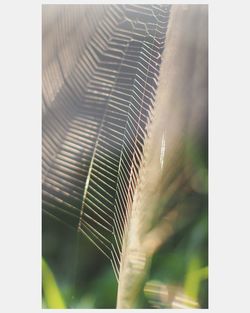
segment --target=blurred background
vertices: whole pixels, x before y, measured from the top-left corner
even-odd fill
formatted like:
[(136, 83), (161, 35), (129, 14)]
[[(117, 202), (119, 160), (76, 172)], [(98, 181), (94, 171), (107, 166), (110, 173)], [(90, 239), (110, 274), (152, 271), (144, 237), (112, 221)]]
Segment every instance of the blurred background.
[[(156, 157), (158, 165), (153, 170), (162, 172), (157, 184), (158, 195), (154, 205), (155, 214), (150, 226), (154, 230), (169, 213), (177, 212), (178, 216), (170, 222), (172, 231), (170, 236), (161, 239), (161, 243), (153, 255), (141, 289), (137, 297), (137, 306), (141, 308), (208, 308), (208, 161), (207, 86), (207, 7), (183, 6), (183, 10), (177, 10), (175, 16), (178, 26), (169, 45), (175, 53), (166, 59), (172, 66), (171, 70), (166, 71), (169, 76), (161, 78), (160, 85), (163, 103), (167, 110), (161, 113), (162, 128), (166, 139), (166, 152), (164, 158), (164, 167), (160, 169), (159, 157), (162, 152), (151, 146), (151, 154)], [(43, 282), (42, 295), (43, 308), (116, 308), (118, 285), (109, 260), (84, 236), (68, 224), (58, 222), (43, 213), (42, 220), (42, 278)], [(43, 55), (43, 66), (44, 76), (43, 80), (45, 111), (50, 107), (63, 83), (63, 78), (54, 81), (52, 73), (57, 73), (57, 69), (51, 69), (54, 61), (63, 49), (52, 37), (58, 38), (61, 28), (53, 28), (53, 14), (66, 10), (62, 5), (57, 11), (54, 5), (51, 14), (45, 15), (44, 37), (49, 51)], [(68, 55), (77, 55), (79, 47), (72, 44), (73, 36), (65, 36), (62, 42), (69, 46)], [(74, 11), (78, 19), (86, 24), (89, 17), (84, 8), (82, 13), (74, 7)], [(95, 28), (88, 29), (89, 35), (83, 36), (84, 27), (79, 28), (79, 34), (74, 31), (74, 22), (71, 26), (72, 33), (87, 38)], [(76, 59), (68, 64), (65, 76), (69, 75), (75, 65)], [(92, 9), (98, 11), (103, 14), (102, 10)], [(86, 19), (80, 19), (85, 14)], [(51, 87), (51, 93), (47, 92)]]

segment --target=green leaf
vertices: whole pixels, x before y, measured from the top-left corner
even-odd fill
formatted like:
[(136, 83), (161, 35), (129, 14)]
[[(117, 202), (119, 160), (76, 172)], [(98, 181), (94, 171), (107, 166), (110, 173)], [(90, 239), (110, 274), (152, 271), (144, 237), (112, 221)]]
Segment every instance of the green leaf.
[(45, 301), (47, 308), (53, 309), (57, 309), (61, 308), (62, 309), (66, 308), (63, 297), (62, 296), (59, 287), (58, 287), (54, 276), (50, 268), (44, 259), (42, 259), (42, 280), (43, 290)]
[(187, 274), (184, 289), (186, 294), (192, 298), (197, 301), (198, 299), (198, 295), (201, 281), (207, 279), (208, 277), (208, 267), (200, 268), (200, 259), (197, 257), (193, 257), (189, 265), (188, 273)]

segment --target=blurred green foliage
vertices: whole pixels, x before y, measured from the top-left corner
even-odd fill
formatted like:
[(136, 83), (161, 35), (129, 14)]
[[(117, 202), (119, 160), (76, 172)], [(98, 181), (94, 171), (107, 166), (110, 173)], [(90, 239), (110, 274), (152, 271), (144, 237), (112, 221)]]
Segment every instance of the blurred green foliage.
[(42, 279), (43, 285), (44, 301), (44, 305), (48, 308), (54, 309), (57, 308), (65, 308), (65, 305), (64, 300), (58, 287), (53, 274), (45, 260), (43, 258), (42, 263)]

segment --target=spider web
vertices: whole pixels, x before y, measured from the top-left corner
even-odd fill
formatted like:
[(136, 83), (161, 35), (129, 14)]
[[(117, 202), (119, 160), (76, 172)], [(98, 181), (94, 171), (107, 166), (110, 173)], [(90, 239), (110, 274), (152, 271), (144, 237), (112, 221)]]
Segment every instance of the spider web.
[(147, 133), (147, 128), (153, 117), (154, 100), (161, 62), (161, 56), (164, 46), (170, 7), (169, 5), (114, 5), (68, 6), (44, 6), (43, 11), (43, 117), (42, 159), (43, 163), (42, 206), (43, 213), (65, 223), (69, 226), (88, 237), (98, 249), (110, 259), (116, 277), (118, 280), (123, 239), (129, 220), (134, 193), (138, 179), (138, 173), (143, 157), (143, 146)]

